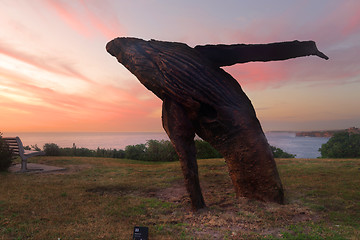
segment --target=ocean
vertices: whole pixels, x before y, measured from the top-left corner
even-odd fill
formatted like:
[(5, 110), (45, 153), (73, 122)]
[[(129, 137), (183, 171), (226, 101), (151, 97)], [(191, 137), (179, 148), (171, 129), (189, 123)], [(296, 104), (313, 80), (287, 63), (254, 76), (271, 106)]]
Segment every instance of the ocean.
[[(169, 140), (169, 139), (165, 132), (148, 133), (146, 132), (89, 132), (55, 132), (57, 133), (46, 132), (34, 133), (4, 133), (3, 137), (15, 136), (19, 136), (22, 141), (24, 146), (29, 146), (37, 144), (41, 149), (45, 143), (54, 143), (61, 147), (72, 147), (74, 143), (78, 147), (82, 147), (92, 149), (97, 149), (98, 147), (108, 149), (124, 149), (128, 145), (142, 144), (152, 139), (157, 140)], [(313, 137), (296, 137), (295, 132), (267, 132), (265, 134), (270, 145), (280, 148), (286, 152), (296, 155), (296, 158), (315, 158), (320, 157), (320, 153), (318, 150), (321, 146), (323, 144), (327, 142), (329, 138)]]

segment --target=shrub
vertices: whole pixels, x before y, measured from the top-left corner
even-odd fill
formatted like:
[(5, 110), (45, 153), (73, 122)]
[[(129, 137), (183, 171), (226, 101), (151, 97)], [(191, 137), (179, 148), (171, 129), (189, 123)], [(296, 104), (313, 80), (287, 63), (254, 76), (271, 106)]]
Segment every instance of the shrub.
[(274, 158), (295, 158), (296, 155), (290, 154), (286, 152), (285, 153), (282, 149), (272, 146), (270, 146), (271, 150), (273, 154)]
[(93, 150), (91, 150), (87, 148), (71, 148), (70, 151), (70, 153), (72, 149), (73, 151), (73, 155), (75, 156), (79, 156), (92, 157), (96, 155), (96, 152)]
[(28, 146), (23, 146), (24, 150), (31, 150), (31, 147), (27, 145)]
[(100, 148), (98, 147), (95, 153), (95, 156), (98, 157), (115, 158), (125, 158), (125, 151), (120, 149), (121, 150), (113, 149), (106, 149)]
[(114, 150), (109, 149), (111, 150), (107, 150), (108, 155), (110, 151), (111, 156), (106, 156), (106, 155), (103, 157), (121, 158), (125, 158), (125, 151), (121, 149), (117, 150), (118, 149), (112, 149)]
[[(48, 143), (44, 145), (44, 152), (49, 156), (74, 156), (95, 157), (118, 158), (123, 158), (146, 161), (178, 161), (178, 156), (171, 142), (167, 140), (148, 140), (145, 144), (129, 145), (125, 147), (125, 150), (107, 149), (97, 148), (97, 150), (93, 150), (86, 148), (77, 148), (75, 143), (72, 148), (61, 148), (54, 143)], [(222, 158), (221, 154), (207, 142), (202, 140), (195, 140), (196, 152), (196, 159), (217, 158)], [(296, 155), (289, 154), (278, 148), (270, 146), (275, 158), (294, 158)], [(36, 145), (31, 148), (37, 148)]]
[(323, 144), (319, 150), (321, 153), (321, 157), (324, 158), (359, 158), (360, 156), (360, 134), (355, 134), (347, 132), (338, 132), (340, 133), (335, 133), (329, 140), (327, 143)]
[(8, 169), (11, 165), (13, 157), (13, 153), (12, 152), (9, 148), (8, 144), (2, 139), (2, 134), (0, 131), (0, 171), (7, 171)]
[(196, 155), (197, 159), (201, 159), (216, 158), (222, 158), (222, 155), (214, 148), (207, 142), (202, 140), (195, 140), (195, 142), (197, 153)]
[(46, 143), (43, 148), (46, 155), (49, 156), (60, 156), (60, 149), (58, 145), (54, 143)]
[[(149, 161), (178, 161), (178, 156), (171, 142), (167, 140), (160, 140), (162, 141), (154, 140), (148, 140), (146, 144), (130, 145), (126, 146), (125, 151), (125, 157), (129, 159)], [(196, 140), (195, 143), (197, 151), (197, 159), (212, 158), (221, 158), (222, 156), (218, 151), (213, 148), (210, 144), (205, 141), (201, 140)]]
[(145, 158), (145, 151), (146, 147), (145, 144), (139, 144), (135, 145), (130, 145), (126, 146), (125, 151), (125, 158), (129, 159), (138, 160), (144, 160)]
[(37, 145), (36, 143), (35, 145), (31, 145), (31, 148), (35, 151), (41, 151), (41, 150)]
[(178, 157), (174, 148), (170, 141), (160, 140), (162, 141), (154, 140), (148, 140), (146, 144), (145, 159), (147, 161), (177, 161)]

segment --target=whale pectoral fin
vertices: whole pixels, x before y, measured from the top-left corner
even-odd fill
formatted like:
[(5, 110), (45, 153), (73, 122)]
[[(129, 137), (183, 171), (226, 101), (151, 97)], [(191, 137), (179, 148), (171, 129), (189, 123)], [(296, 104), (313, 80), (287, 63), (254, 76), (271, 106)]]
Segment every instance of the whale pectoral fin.
[(195, 135), (195, 129), (185, 110), (180, 104), (170, 99), (163, 99), (162, 118), (163, 126), (171, 141), (179, 157), (183, 174), (184, 175), (186, 188), (190, 196), (193, 210), (197, 210), (205, 207), (205, 203), (201, 191), (198, 174), (198, 167), (196, 159), (196, 151), (194, 139)]
[(260, 61), (264, 62), (271, 61), (279, 61), (294, 58), (313, 55), (325, 59), (329, 59), (326, 55), (318, 50), (314, 41), (291, 41), (287, 42), (281, 42), (265, 44), (238, 44), (226, 45), (222, 44), (216, 45), (199, 45), (194, 48), (203, 56), (210, 60), (214, 65), (219, 67), (226, 66), (230, 66), (238, 63), (242, 63)]

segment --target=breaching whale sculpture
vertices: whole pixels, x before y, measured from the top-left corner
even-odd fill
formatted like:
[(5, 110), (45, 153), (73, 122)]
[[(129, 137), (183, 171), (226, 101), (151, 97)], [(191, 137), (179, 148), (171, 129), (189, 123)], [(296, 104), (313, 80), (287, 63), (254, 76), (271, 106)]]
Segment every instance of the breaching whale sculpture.
[(209, 143), (222, 154), (227, 164), (230, 176), (236, 192), (237, 197), (245, 197), (253, 199), (283, 203), (284, 199), (283, 188), (272, 153), (250, 100), (242, 90), (238, 82), (220, 67), (255, 61), (266, 61), (283, 60), (299, 57), (313, 55), (328, 59), (326, 55), (319, 51), (313, 41), (302, 42), (298, 41), (264, 44), (206, 45), (192, 48), (183, 43), (158, 41), (154, 40), (147, 41), (135, 38), (117, 38), (106, 44), (106, 50), (138, 78), (141, 83), (163, 101), (162, 112), (162, 118), (163, 126), (174, 146), (179, 156), (187, 190), (190, 196), (192, 207), (195, 211), (206, 206), (202, 195), (199, 181), (194, 138), (196, 134)]

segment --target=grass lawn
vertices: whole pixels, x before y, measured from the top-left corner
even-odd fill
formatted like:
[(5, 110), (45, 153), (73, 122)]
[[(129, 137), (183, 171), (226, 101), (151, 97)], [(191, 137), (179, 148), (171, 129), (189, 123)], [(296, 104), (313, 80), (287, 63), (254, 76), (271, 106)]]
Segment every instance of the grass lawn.
[(236, 199), (225, 164), (223, 159), (198, 160), (201, 184), (207, 208), (195, 213), (191, 212), (189, 199), (185, 191), (179, 163), (154, 163), (115, 159), (75, 157), (43, 157), (30, 158), (30, 162), (66, 167), (68, 171), (48, 174), (32, 174), (0, 173), (0, 239), (131, 239), (134, 226), (149, 226), (149, 239), (309, 239), (360, 239), (360, 159), (276, 159), (285, 190), (286, 204), (282, 205), (252, 201), (243, 198)]

